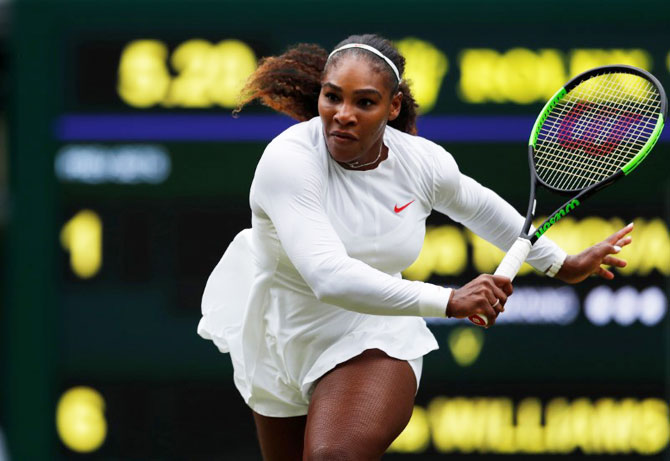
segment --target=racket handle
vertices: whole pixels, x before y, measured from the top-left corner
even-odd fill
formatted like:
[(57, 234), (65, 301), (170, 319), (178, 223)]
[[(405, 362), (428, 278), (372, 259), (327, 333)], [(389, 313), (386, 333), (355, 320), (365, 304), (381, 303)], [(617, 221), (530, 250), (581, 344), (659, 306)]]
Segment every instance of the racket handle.
[[(525, 261), (529, 253), (532, 246), (531, 242), (523, 237), (519, 237), (507, 253), (493, 275), (501, 275), (513, 280)], [(475, 314), (469, 317), (468, 317), (471, 322), (479, 326), (488, 326), (488, 319), (483, 314)]]
[(499, 275), (507, 277), (512, 281), (525, 261), (529, 253), (532, 246), (531, 242), (527, 239), (520, 236), (508, 251), (493, 275)]

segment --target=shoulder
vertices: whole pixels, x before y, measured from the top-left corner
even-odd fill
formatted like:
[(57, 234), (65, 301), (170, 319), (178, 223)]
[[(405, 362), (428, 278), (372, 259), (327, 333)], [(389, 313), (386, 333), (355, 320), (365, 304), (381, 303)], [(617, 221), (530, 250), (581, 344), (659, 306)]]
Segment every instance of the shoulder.
[(298, 187), (308, 181), (312, 181), (324, 175), (326, 168), (325, 161), (322, 151), (322, 145), (321, 123), (318, 117), (309, 121), (295, 124), (283, 132), (271, 141), (265, 149), (257, 166), (254, 178), (255, 185), (269, 188), (287, 186)]
[(265, 163), (285, 163), (289, 161), (308, 162), (313, 162), (318, 156), (319, 147), (322, 142), (321, 123), (320, 119), (317, 117), (308, 121), (295, 124), (284, 131), (272, 140), (267, 146), (264, 151), (260, 161), (259, 166)]
[(440, 145), (426, 138), (416, 135), (411, 135), (390, 127), (387, 128), (389, 138), (397, 152), (402, 159), (423, 171), (436, 180), (442, 181), (446, 178), (452, 180), (456, 180), (459, 173), (457, 164), (453, 156)]
[(400, 153), (412, 156), (430, 162), (437, 160), (442, 161), (446, 161), (455, 163), (453, 156), (438, 144), (426, 138), (416, 135), (410, 135), (387, 125), (387, 132), (389, 138)]
[(315, 117), (308, 121), (297, 123), (286, 129), (272, 140), (268, 145), (266, 151), (279, 147), (291, 146), (297, 149), (301, 149), (312, 150), (318, 147), (323, 138), (322, 131), (322, 124), (319, 117)]

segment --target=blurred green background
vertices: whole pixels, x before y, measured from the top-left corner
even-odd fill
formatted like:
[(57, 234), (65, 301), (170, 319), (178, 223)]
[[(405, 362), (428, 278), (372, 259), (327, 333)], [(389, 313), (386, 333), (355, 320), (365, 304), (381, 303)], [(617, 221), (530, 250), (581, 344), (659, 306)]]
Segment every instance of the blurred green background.
[[(423, 109), (418, 130), (453, 153), (462, 171), (498, 192), (523, 213), (527, 200), (526, 138), (543, 103), (572, 75), (598, 65), (625, 63), (647, 68), (670, 89), (670, 7), (664, 1), (506, 1), (380, 2), (145, 0), (20, 1), (0, 4), (2, 87), (0, 187), (1, 289), (0, 460), (149, 460), (260, 459), (251, 415), (233, 385), (230, 358), (196, 335), (201, 295), (208, 275), (235, 234), (249, 225), (248, 188), (265, 143), (292, 122), (259, 106), (249, 107), (236, 120), (230, 116), (240, 84), (261, 57), (276, 54), (299, 42), (317, 43), (328, 49), (351, 33), (379, 33), (395, 41), (407, 59), (407, 76)], [(426, 357), (413, 420), (386, 456), (390, 459), (482, 459), (523, 456), (666, 459), (670, 440), (668, 412), (668, 278), (670, 271), (670, 133), (666, 133), (640, 170), (596, 197), (548, 234), (572, 253), (611, 234), (619, 226), (635, 220), (634, 245), (623, 253), (630, 263), (612, 283), (594, 279), (570, 288), (527, 270), (515, 280), (515, 294), (496, 327), (483, 332), (464, 322), (428, 322), (441, 347)], [(404, 276), (450, 286), (494, 270), (502, 254), (442, 215), (431, 216), (423, 253)], [(542, 195), (539, 214), (551, 212), (560, 199)]]

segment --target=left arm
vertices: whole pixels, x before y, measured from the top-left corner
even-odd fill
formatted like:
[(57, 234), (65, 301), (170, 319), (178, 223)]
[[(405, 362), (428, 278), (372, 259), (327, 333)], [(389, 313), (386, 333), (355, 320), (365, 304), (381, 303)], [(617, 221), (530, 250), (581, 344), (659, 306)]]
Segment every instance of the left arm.
[[(454, 160), (446, 151), (436, 154), (434, 208), (467, 226), (473, 231), (504, 251), (508, 250), (520, 233), (524, 219), (515, 209), (499, 196), (489, 189), (481, 185), (471, 178), (460, 173)], [(527, 262), (540, 271), (546, 273), (559, 267), (558, 272), (549, 274), (567, 283), (578, 283), (590, 276), (596, 274), (608, 280), (614, 278), (614, 274), (601, 265), (625, 267), (626, 262), (611, 255), (620, 252), (622, 247), (631, 243), (632, 239), (629, 233), (634, 229), (631, 223), (604, 240), (575, 255), (568, 255), (551, 240), (545, 236), (536, 242), (529, 254)]]
[[(435, 152), (434, 181), (434, 194), (433, 207), (438, 211), (463, 224), (475, 233), (504, 251), (508, 251), (520, 234), (525, 220), (511, 205), (494, 192), (466, 175), (461, 174), (452, 156), (441, 148), (441, 152)], [(546, 272), (555, 265), (559, 266), (566, 258), (566, 253), (551, 240), (545, 237), (537, 241), (528, 255), (527, 262), (540, 272)]]

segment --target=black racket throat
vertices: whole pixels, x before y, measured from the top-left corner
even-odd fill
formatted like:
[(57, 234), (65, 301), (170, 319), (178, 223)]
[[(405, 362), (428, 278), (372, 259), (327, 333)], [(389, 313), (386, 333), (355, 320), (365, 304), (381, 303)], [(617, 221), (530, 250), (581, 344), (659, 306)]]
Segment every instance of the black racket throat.
[[(552, 226), (568, 215), (572, 214), (574, 210), (581, 206), (583, 202), (596, 192), (608, 186), (625, 175), (624, 171), (620, 170), (611, 176), (600, 182), (592, 185), (580, 191), (568, 191), (555, 188), (550, 186), (540, 179), (535, 170), (533, 161), (534, 151), (533, 146), (529, 146), (530, 191), (528, 208), (525, 221), (520, 236), (529, 240), (532, 245)], [(537, 203), (536, 195), (539, 186), (555, 194), (571, 197), (559, 207), (547, 218), (538, 226), (534, 232), (530, 233), (532, 222), (535, 216)]]

